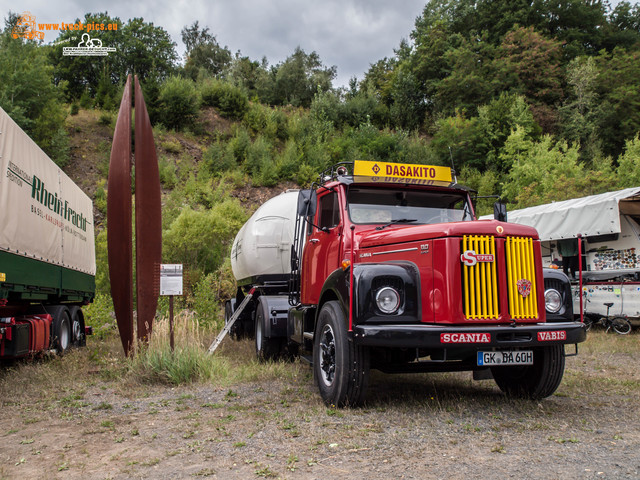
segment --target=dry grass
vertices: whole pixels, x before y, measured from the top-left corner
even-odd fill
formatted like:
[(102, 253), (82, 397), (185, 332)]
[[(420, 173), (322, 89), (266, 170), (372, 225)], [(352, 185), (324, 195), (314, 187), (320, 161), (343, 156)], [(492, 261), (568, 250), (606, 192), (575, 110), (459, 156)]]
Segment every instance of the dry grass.
[(216, 354), (210, 356), (206, 350), (217, 332), (205, 332), (190, 314), (179, 314), (174, 319), (174, 352), (170, 347), (169, 321), (165, 318), (155, 322), (149, 346), (139, 345), (136, 354), (129, 358), (124, 357), (119, 338), (114, 333), (100, 340), (89, 337), (87, 348), (72, 350), (63, 357), (45, 356), (5, 364), (0, 371), (0, 403), (13, 403), (18, 399), (57, 396), (60, 391), (73, 391), (101, 383), (127, 392), (131, 395), (142, 394), (149, 385), (175, 385), (191, 383), (204, 383), (217, 387), (225, 387), (240, 383), (292, 378), (307, 370), (299, 363), (278, 362), (262, 364), (257, 361), (251, 341), (235, 342), (227, 337)]
[[(367, 403), (360, 409), (331, 409), (321, 402), (308, 367), (300, 362), (265, 364), (256, 363), (252, 341), (225, 341), (213, 358), (205, 353), (216, 332), (204, 332), (187, 316), (176, 318), (176, 352), (170, 354), (167, 323), (157, 322), (150, 347), (135, 358), (125, 359), (117, 336), (89, 340), (89, 347), (58, 357), (19, 362), (0, 371), (0, 402), (6, 415), (0, 426), (0, 438), (9, 461), (0, 466), (0, 478), (31, 478), (41, 472), (63, 468), (65, 478), (157, 478), (160, 471), (165, 477), (216, 476), (227, 478), (257, 478), (272, 476), (283, 478), (350, 478), (352, 471), (376, 480), (411, 472), (417, 478), (474, 478), (482, 471), (485, 478), (503, 478), (516, 470), (531, 478), (585, 478), (585, 467), (594, 472), (605, 471), (610, 478), (636, 478), (630, 458), (637, 455), (640, 431), (637, 335), (623, 337), (594, 331), (575, 357), (567, 358), (566, 376), (556, 395), (537, 403), (503, 397), (493, 382), (473, 382), (470, 373), (386, 375), (373, 371)], [(198, 373), (181, 385), (169, 380), (172, 369)], [(536, 476), (527, 470), (530, 457), (552, 459), (537, 467)], [(425, 464), (425, 452), (438, 452)], [(470, 453), (474, 462), (463, 462)], [(456, 457), (455, 467), (448, 461)]]

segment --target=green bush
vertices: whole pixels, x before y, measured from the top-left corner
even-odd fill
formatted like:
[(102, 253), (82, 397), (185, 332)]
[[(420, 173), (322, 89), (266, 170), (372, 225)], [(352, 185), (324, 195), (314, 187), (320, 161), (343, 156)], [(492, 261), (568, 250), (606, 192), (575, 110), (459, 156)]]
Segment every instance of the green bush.
[(173, 76), (167, 79), (161, 87), (158, 99), (159, 107), (159, 119), (167, 128), (179, 130), (192, 126), (194, 123), (199, 111), (199, 96), (192, 80)]
[(237, 166), (232, 149), (227, 147), (219, 142), (217, 142), (210, 145), (205, 151), (203, 155), (203, 164), (207, 171), (215, 175), (219, 175), (228, 170), (232, 169)]
[(111, 296), (107, 294), (98, 293), (91, 304), (84, 307), (85, 323), (93, 328), (93, 334), (96, 338), (101, 339), (108, 335), (111, 331), (115, 330), (116, 326), (115, 317), (113, 313), (114, 309)]
[(299, 169), (296, 178), (296, 183), (302, 187), (309, 187), (313, 181), (317, 178), (318, 172), (308, 165), (302, 165)]
[(230, 141), (227, 147), (233, 155), (235, 159), (238, 164), (242, 163), (246, 159), (248, 150), (251, 144), (251, 138), (249, 134), (244, 127), (237, 128), (233, 137)]
[(302, 162), (302, 154), (299, 150), (295, 140), (289, 140), (286, 144), (283, 152), (276, 158), (276, 164), (279, 178), (290, 180), (294, 180)]
[(105, 112), (107, 111), (101, 113), (97, 122), (101, 125), (107, 126), (111, 125), (112, 122), (114, 118), (112, 114), (109, 112)]
[(176, 164), (162, 156), (159, 161), (159, 175), (161, 183), (168, 189), (173, 189), (176, 185), (178, 181), (176, 173)]
[(247, 218), (245, 211), (236, 199), (228, 199), (221, 203), (214, 204), (210, 210), (195, 210), (190, 207), (182, 208), (179, 215), (172, 222), (168, 229), (163, 232), (163, 257), (169, 263), (184, 263), (194, 275), (200, 272), (206, 274), (214, 271), (219, 267), (227, 253), (233, 239)]
[(79, 112), (79, 105), (77, 102), (73, 102), (71, 105), (70, 110), (70, 115), (74, 116), (78, 114)]
[(100, 180), (95, 192), (94, 197), (94, 205), (102, 214), (106, 215), (107, 211), (107, 197), (104, 188), (106, 182), (103, 178), (102, 180)]
[(239, 87), (223, 81), (215, 79), (209, 79), (202, 83), (200, 88), (200, 92), (203, 104), (218, 109), (220, 113), (227, 117), (234, 119), (241, 119), (248, 110), (249, 106), (248, 98), (245, 92)]
[(247, 155), (245, 165), (246, 172), (251, 176), (257, 175), (271, 162), (272, 164), (272, 149), (270, 144), (264, 137), (260, 136), (251, 144), (250, 144), (247, 150)]
[(92, 109), (94, 105), (94, 102), (90, 94), (86, 89), (82, 94), (79, 101), (80, 107), (86, 110), (88, 109)]

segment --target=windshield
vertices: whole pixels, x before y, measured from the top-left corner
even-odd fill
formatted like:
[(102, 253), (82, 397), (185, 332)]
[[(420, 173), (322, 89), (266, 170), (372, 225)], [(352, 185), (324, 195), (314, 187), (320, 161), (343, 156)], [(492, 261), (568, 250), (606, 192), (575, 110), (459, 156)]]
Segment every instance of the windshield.
[(461, 193), (428, 192), (424, 191), (351, 186), (347, 194), (349, 214), (352, 222), (358, 224), (380, 224), (395, 223), (411, 225), (420, 224), (429, 224), (472, 220), (471, 211), (467, 201), (467, 196)]

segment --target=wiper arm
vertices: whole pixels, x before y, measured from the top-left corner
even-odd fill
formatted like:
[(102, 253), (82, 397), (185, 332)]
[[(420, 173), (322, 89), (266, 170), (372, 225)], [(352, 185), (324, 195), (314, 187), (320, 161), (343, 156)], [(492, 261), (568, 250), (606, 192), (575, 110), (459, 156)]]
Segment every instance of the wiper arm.
[(376, 230), (382, 230), (385, 228), (394, 224), (415, 222), (418, 220), (416, 219), (412, 219), (400, 218), (402, 219), (397, 219), (393, 220), (389, 223), (381, 226), (376, 227)]

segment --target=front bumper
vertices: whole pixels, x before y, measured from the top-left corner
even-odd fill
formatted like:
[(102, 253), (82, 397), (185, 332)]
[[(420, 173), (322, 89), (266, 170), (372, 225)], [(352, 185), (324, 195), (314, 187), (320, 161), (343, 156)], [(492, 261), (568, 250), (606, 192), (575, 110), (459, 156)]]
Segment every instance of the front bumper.
[(414, 348), (458, 348), (475, 347), (490, 348), (535, 347), (562, 344), (577, 344), (586, 340), (586, 330), (584, 324), (577, 322), (563, 322), (561, 323), (547, 323), (520, 325), (467, 326), (419, 325), (412, 324), (396, 325), (354, 325), (353, 330), (353, 339), (358, 345), (381, 347)]

